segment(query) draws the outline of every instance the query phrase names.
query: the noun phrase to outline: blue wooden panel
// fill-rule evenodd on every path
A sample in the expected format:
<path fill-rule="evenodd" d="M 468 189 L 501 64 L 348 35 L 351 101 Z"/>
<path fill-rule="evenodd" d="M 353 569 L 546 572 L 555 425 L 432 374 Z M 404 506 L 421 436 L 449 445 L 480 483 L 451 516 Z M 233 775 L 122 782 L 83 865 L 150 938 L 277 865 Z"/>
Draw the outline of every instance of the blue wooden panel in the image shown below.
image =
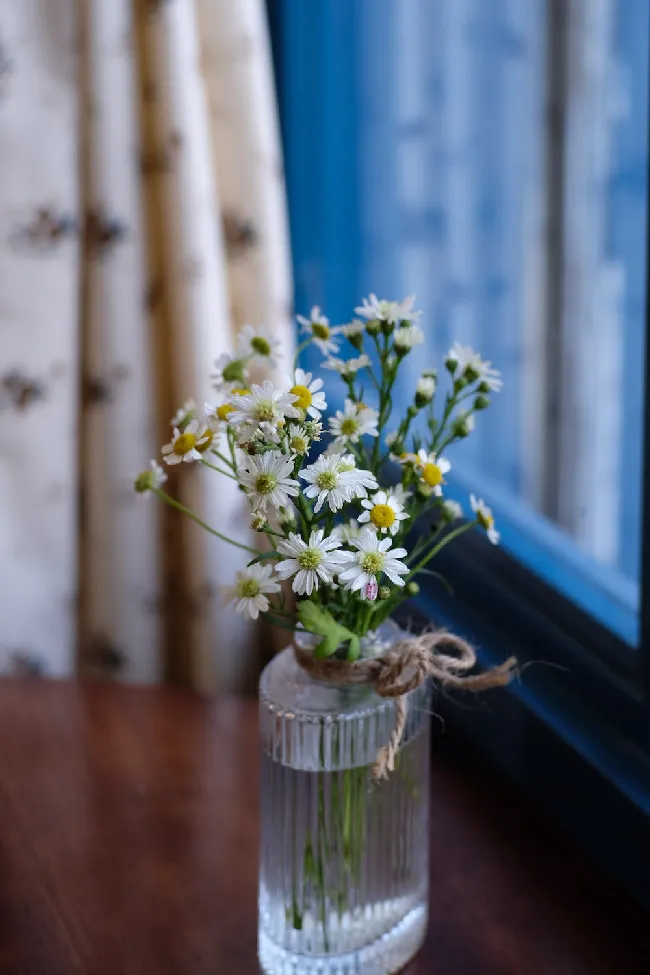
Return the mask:
<path fill-rule="evenodd" d="M 345 0 L 312 0 L 282 0 L 280 7 L 283 62 L 280 74 L 284 143 L 295 282 L 295 311 L 307 315 L 312 305 L 320 305 L 333 322 L 345 321 L 359 295 L 358 256 L 362 250 L 360 243 L 358 140 L 358 6 Z M 318 368 L 322 357 L 310 350 L 303 362 L 306 368 Z"/>
<path fill-rule="evenodd" d="M 619 567 L 629 578 L 639 578 L 641 519 L 642 424 L 644 391 L 644 342 L 647 293 L 646 278 L 646 227 L 647 201 L 650 4 L 647 0 L 618 0 L 616 65 L 618 78 L 619 97 L 625 103 L 618 108 L 618 118 L 613 127 L 613 153 L 610 182 L 608 245 L 610 255 L 623 264 L 625 284 L 623 310 L 624 335 L 623 438 L 620 477 L 622 501 L 620 519 Z"/>
<path fill-rule="evenodd" d="M 453 338 L 472 344 L 503 371 L 506 385 L 490 411 L 479 418 L 479 431 L 449 459 L 476 474 L 475 489 L 490 477 L 506 514 L 509 499 L 521 514 L 504 532 L 506 544 L 523 560 L 539 558 L 539 571 L 584 605 L 594 598 L 593 612 L 631 641 L 636 633 L 633 602 L 637 598 L 641 435 L 643 318 L 645 305 L 645 237 L 650 0 L 613 0 L 617 26 L 615 56 L 630 105 L 612 124 L 614 150 L 607 210 L 607 260 L 624 269 L 625 434 L 620 479 L 622 494 L 618 567 L 628 576 L 623 599 L 602 597 L 614 576 L 594 587 L 589 574 L 602 572 L 564 536 L 564 545 L 542 545 L 543 520 L 520 504 L 531 484 L 531 460 L 545 448 L 541 420 L 527 420 L 532 395 L 529 381 L 544 345 L 544 333 L 527 345 L 531 299 L 529 281 L 543 237 L 544 142 L 547 0 L 288 0 L 279 0 L 283 46 L 281 93 L 298 311 L 320 304 L 335 324 L 348 318 L 360 296 L 372 290 L 393 298 L 415 290 L 425 312 L 426 348 L 407 360 L 407 380 L 395 399 L 395 410 L 401 413 L 422 365 L 441 361 Z M 537 207 L 537 241 L 531 241 L 531 209 Z M 320 354 L 308 354 L 305 364 L 318 370 Z M 549 534 L 556 542 L 561 532 L 549 525 Z M 553 554 L 565 562 L 552 568 Z"/>

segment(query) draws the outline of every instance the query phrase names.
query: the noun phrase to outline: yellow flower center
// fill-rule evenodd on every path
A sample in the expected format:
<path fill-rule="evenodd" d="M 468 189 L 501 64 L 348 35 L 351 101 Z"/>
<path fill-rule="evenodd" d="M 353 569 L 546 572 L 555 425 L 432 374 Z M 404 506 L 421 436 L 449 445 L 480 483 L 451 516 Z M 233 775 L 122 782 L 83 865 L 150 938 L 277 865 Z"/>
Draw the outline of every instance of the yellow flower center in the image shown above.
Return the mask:
<path fill-rule="evenodd" d="M 195 444 L 196 448 L 199 453 L 203 453 L 209 449 L 213 442 L 214 436 L 213 432 L 211 430 L 207 430 L 205 434 L 200 441 Z"/>
<path fill-rule="evenodd" d="M 488 531 L 492 529 L 494 524 L 494 518 L 481 509 L 476 512 L 478 522 L 484 530 Z"/>
<path fill-rule="evenodd" d="M 388 528 L 395 522 L 395 512 L 388 504 L 376 504 L 371 510 L 370 515 L 370 519 L 375 526 L 379 528 Z"/>
<path fill-rule="evenodd" d="M 383 565 L 384 559 L 383 553 L 377 552 L 369 552 L 364 554 L 360 562 L 361 567 L 363 571 L 371 575 L 377 575 L 381 570 Z"/>
<path fill-rule="evenodd" d="M 309 389 L 303 385 L 296 385 L 290 388 L 290 393 L 297 397 L 293 405 L 301 409 L 305 410 L 312 404 L 312 395 Z"/>
<path fill-rule="evenodd" d="M 191 433 L 181 433 L 176 439 L 173 446 L 173 452 L 179 456 L 183 456 L 191 451 L 195 447 L 196 439 L 195 435 Z"/>
<path fill-rule="evenodd" d="M 233 388 L 231 391 L 231 395 L 238 395 L 236 396 L 248 395 L 251 391 L 247 388 Z"/>
<path fill-rule="evenodd" d="M 442 482 L 443 478 L 440 468 L 435 463 L 424 463 L 422 471 L 422 477 L 426 484 L 431 487 L 436 487 Z"/>
<path fill-rule="evenodd" d="M 246 578 L 239 581 L 237 585 L 237 592 L 240 598 L 253 598 L 259 594 L 260 590 L 260 584 L 255 578 Z"/>
<path fill-rule="evenodd" d="M 337 484 L 337 477 L 334 472 L 325 470 L 317 476 L 317 486 L 323 490 L 331 490 L 335 488 Z"/>
<path fill-rule="evenodd" d="M 272 473 L 263 473 L 257 476 L 255 484 L 255 489 L 258 494 L 269 494 L 273 492 L 277 485 L 277 478 Z"/>
<path fill-rule="evenodd" d="M 220 420 L 225 421 L 228 415 L 234 408 L 233 404 L 228 403 L 224 403 L 218 408 L 216 412 L 217 416 Z"/>
<path fill-rule="evenodd" d="M 306 438 L 298 435 L 291 438 L 290 442 L 290 446 L 292 450 L 299 454 L 304 454 L 307 452 L 309 444 Z"/>
<path fill-rule="evenodd" d="M 269 356 L 271 352 L 271 345 L 265 338 L 258 336 L 254 336 L 251 342 L 251 347 L 258 355 L 265 356 Z"/>
<path fill-rule="evenodd" d="M 341 423 L 341 433 L 346 436 L 353 436 L 357 432 L 359 425 L 356 419 L 352 417 L 346 417 Z"/>
<path fill-rule="evenodd" d="M 312 322 L 312 331 L 313 335 L 320 339 L 328 339 L 330 335 L 330 330 L 328 326 L 322 323 L 318 322 Z"/>
<path fill-rule="evenodd" d="M 261 422 L 270 422 L 276 419 L 276 412 L 274 402 L 269 400 L 270 401 L 260 401 L 255 410 L 256 419 Z"/>
<path fill-rule="evenodd" d="M 351 472 L 356 469 L 354 463 L 346 462 L 342 462 L 336 466 L 339 473 Z"/>
<path fill-rule="evenodd" d="M 323 555 L 322 552 L 314 548 L 308 548 L 299 553 L 297 560 L 302 569 L 313 570 L 317 568 L 321 563 L 323 559 Z"/>

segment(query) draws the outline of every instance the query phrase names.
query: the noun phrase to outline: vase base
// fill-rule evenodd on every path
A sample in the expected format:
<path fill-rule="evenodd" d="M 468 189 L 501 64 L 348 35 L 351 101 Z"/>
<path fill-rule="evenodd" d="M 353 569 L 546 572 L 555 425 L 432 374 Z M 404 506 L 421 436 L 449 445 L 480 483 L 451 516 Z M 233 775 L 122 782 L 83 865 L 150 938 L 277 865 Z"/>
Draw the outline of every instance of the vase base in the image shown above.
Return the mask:
<path fill-rule="evenodd" d="M 260 927 L 258 941 L 259 960 L 265 975 L 393 975 L 406 965 L 419 949 L 424 941 L 427 925 L 427 907 L 423 904 L 418 904 L 392 929 L 363 948 L 342 954 L 322 955 L 309 955 L 295 953 L 276 943 Z"/>

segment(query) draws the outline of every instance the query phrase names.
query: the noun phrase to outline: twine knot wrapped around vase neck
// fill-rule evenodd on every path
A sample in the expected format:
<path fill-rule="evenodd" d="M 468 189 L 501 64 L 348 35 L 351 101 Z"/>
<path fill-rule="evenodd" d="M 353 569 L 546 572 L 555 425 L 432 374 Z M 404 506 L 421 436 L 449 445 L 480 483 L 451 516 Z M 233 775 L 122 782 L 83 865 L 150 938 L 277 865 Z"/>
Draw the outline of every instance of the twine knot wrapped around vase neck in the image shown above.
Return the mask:
<path fill-rule="evenodd" d="M 322 660 L 316 659 L 312 653 L 294 645 L 294 654 L 299 665 L 314 678 L 335 686 L 369 684 L 380 697 L 396 699 L 395 724 L 388 743 L 379 750 L 372 770 L 373 778 L 379 780 L 386 778 L 393 768 L 406 723 L 407 707 L 407 695 L 421 685 L 429 677 L 433 677 L 440 685 L 476 692 L 506 685 L 515 673 L 517 661 L 513 656 L 500 665 L 482 673 L 471 675 L 467 673 L 476 665 L 476 654 L 471 645 L 461 638 L 444 630 L 435 630 L 400 640 L 379 656 L 351 662 L 330 657 Z"/>

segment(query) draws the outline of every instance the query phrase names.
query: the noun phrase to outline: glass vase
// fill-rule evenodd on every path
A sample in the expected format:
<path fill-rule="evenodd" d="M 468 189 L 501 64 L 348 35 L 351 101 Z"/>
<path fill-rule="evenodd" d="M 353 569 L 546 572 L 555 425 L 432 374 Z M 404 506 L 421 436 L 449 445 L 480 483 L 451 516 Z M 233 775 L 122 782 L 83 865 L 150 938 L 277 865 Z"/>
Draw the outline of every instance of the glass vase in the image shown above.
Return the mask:
<path fill-rule="evenodd" d="M 395 721 L 395 701 L 379 697 L 368 686 L 336 687 L 314 680 L 299 667 L 291 649 L 284 650 L 267 666 L 260 681 L 260 717 L 262 756 L 260 886 L 259 891 L 259 952 L 262 968 L 270 975 L 389 975 L 407 963 L 423 942 L 427 923 L 430 688 L 425 684 L 409 695 L 407 721 L 394 769 L 383 782 L 373 781 L 372 767 L 379 749 L 387 742 Z M 400 636 L 399 628 L 389 623 L 364 653 L 378 652 Z"/>

